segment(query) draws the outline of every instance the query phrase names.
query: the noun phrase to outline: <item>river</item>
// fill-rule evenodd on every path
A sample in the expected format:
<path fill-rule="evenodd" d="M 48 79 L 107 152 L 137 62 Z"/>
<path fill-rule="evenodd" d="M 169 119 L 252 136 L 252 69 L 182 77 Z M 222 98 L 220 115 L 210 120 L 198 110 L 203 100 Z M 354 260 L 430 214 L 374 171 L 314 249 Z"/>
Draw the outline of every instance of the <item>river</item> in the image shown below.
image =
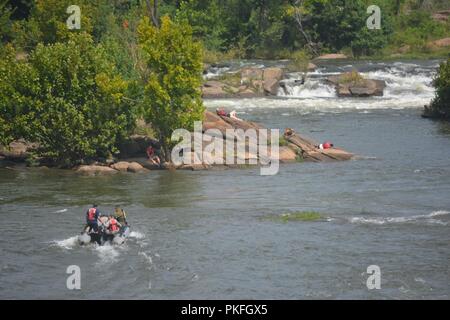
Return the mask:
<path fill-rule="evenodd" d="M 117 298 L 140 299 L 450 299 L 450 125 L 420 118 L 421 107 L 432 99 L 434 93 L 431 83 L 438 61 L 411 61 L 407 62 L 361 63 L 342 62 L 324 65 L 311 74 L 304 87 L 289 86 L 275 98 L 232 100 L 210 100 L 205 103 L 211 109 L 221 106 L 236 109 L 239 116 L 275 128 L 290 127 L 319 141 L 330 140 L 336 145 L 360 155 L 363 159 L 339 163 L 301 163 L 281 165 L 277 176 L 260 176 L 257 168 L 192 172 L 153 172 L 143 175 L 127 174 L 99 177 L 80 176 L 70 171 L 36 168 L 0 168 L 0 212 L 3 222 L 0 226 L 0 298 L 62 299 L 104 299 Z M 133 232 L 124 246 L 80 247 L 75 240 L 84 221 L 84 212 L 95 201 L 103 212 L 111 212 L 116 204 L 123 206 L 128 213 Z M 332 89 L 321 81 L 326 75 L 348 70 L 355 67 L 372 78 L 387 80 L 386 96 L 367 99 L 337 99 Z M 319 211 L 325 218 L 319 221 L 303 222 L 299 221 L 283 222 L 273 218 L 286 213 L 307 210 Z M 66 289 L 67 269 L 71 264 L 81 267 L 81 290 Z M 369 265 L 378 265 L 381 272 L 381 290 L 369 290 L 366 285 Z M 276 65 L 284 62 L 248 62 Z M 233 72 L 232 66 L 220 72 Z"/>

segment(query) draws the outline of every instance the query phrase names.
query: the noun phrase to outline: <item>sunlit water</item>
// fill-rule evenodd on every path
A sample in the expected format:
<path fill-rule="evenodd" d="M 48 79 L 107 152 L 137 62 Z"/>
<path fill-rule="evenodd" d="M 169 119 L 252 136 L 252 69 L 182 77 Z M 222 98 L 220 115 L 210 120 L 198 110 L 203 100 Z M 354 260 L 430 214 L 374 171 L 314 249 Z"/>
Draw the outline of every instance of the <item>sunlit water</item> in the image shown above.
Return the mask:
<path fill-rule="evenodd" d="M 79 176 L 70 171 L 20 168 L 0 168 L 0 213 L 3 222 L 0 227 L 0 298 L 55 298 L 226 299 L 376 299 L 449 298 L 450 294 L 450 128 L 447 124 L 421 119 L 419 105 L 400 107 L 395 101 L 407 98 L 405 85 L 397 99 L 386 97 L 390 105 L 373 103 L 379 98 L 353 101 L 334 97 L 308 98 L 208 101 L 210 107 L 221 105 L 237 109 L 241 116 L 275 128 L 291 127 L 320 141 L 327 139 L 344 148 L 363 156 L 364 160 L 328 164 L 304 163 L 282 165 L 279 174 L 273 177 L 261 177 L 258 169 L 218 170 L 199 172 L 153 172 L 144 175 L 128 174 L 100 177 Z M 99 203 L 102 211 L 111 212 L 116 203 L 128 210 L 133 232 L 123 247 L 80 247 L 75 241 L 84 221 L 84 212 L 92 202 Z M 326 219 L 316 222 L 280 222 L 272 217 L 286 213 L 305 210 L 319 211 Z M 77 264 L 82 270 L 81 291 L 71 291 L 66 288 L 66 267 Z M 369 291 L 366 286 L 368 265 L 378 265 L 381 269 L 381 290 Z M 426 85 L 431 80 L 433 69 L 428 62 L 414 67 L 427 69 L 425 87 L 416 92 L 425 101 L 431 99 Z M 395 92 L 397 84 L 387 89 Z M 375 69 L 368 72 L 383 74 Z"/>

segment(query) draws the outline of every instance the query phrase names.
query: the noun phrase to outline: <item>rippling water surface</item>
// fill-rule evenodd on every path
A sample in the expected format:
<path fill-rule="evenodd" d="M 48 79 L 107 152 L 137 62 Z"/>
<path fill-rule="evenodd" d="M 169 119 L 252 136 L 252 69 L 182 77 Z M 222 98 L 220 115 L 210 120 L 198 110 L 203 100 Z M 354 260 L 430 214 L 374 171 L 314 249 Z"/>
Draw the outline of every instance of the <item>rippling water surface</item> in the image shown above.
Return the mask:
<path fill-rule="evenodd" d="M 365 64 L 367 74 L 388 80 L 387 96 L 381 98 L 354 100 L 337 98 L 319 83 L 303 96 L 300 89 L 293 89 L 291 96 L 271 99 L 208 101 L 207 105 L 212 108 L 221 105 L 236 109 L 242 117 L 260 122 L 272 128 L 290 127 L 320 141 L 327 139 L 362 156 L 363 160 L 328 164 L 306 163 L 282 165 L 276 177 L 261 177 L 258 169 L 224 170 L 200 172 L 152 172 L 147 175 L 126 174 L 109 177 L 81 177 L 69 171 L 19 168 L 0 168 L 0 212 L 3 222 L 0 226 L 0 298 L 55 298 L 230 299 L 359 299 L 397 299 L 450 298 L 450 128 L 447 124 L 421 119 L 419 107 L 434 96 L 430 84 L 437 62 L 398 63 Z M 93 201 L 99 203 L 103 211 L 110 212 L 117 203 L 128 211 L 133 232 L 123 247 L 79 247 L 75 239 L 84 221 L 84 212 Z M 282 214 L 305 210 L 319 211 L 326 219 L 315 222 L 282 222 L 272 218 Z M 74 292 L 66 289 L 66 267 L 79 264 L 82 271 L 82 290 Z M 382 275 L 382 290 L 369 291 L 366 286 L 368 265 L 379 265 Z M 329 65 L 317 73 L 332 73 L 350 67 L 345 65 Z"/>

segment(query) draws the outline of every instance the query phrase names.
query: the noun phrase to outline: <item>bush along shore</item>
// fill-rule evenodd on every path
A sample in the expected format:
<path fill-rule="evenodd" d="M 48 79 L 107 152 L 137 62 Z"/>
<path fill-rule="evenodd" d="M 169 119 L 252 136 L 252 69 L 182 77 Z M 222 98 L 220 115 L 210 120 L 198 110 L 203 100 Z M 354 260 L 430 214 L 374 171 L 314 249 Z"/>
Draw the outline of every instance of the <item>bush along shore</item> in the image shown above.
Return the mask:
<path fill-rule="evenodd" d="M 427 118 L 438 119 L 450 120 L 450 58 L 441 64 L 438 72 L 433 82 L 436 89 L 436 95 L 430 105 L 426 106 L 424 110 L 423 117 Z"/>

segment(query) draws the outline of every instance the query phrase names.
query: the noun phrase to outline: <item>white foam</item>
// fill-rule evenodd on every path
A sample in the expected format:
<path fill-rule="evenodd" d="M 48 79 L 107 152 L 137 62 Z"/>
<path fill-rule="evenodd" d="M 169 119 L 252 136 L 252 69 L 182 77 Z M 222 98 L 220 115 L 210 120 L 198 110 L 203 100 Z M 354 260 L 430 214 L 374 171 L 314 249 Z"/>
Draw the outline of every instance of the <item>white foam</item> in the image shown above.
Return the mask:
<path fill-rule="evenodd" d="M 298 73 L 287 74 L 288 79 L 284 80 L 284 88 L 279 88 L 278 97 L 284 99 L 264 98 L 244 99 L 206 100 L 206 106 L 217 107 L 222 106 L 232 108 L 237 110 L 257 108 L 293 108 L 305 111 L 313 111 L 317 110 L 326 112 L 332 110 L 404 109 L 409 108 L 422 108 L 434 98 L 435 90 L 432 85 L 432 80 L 436 71 L 431 67 L 424 67 L 418 64 L 397 62 L 388 66 L 384 64 L 376 64 L 383 69 L 362 73 L 365 78 L 384 80 L 387 86 L 382 97 L 358 98 L 341 98 L 337 97 L 334 86 L 326 82 L 327 76 L 340 74 L 340 72 L 328 72 L 323 68 L 309 73 L 303 85 L 294 81 L 301 79 L 302 75 Z"/>
<path fill-rule="evenodd" d="M 56 241 L 53 242 L 56 246 L 69 250 L 74 248 L 78 243 L 78 236 L 74 236 L 67 239 Z"/>
<path fill-rule="evenodd" d="M 137 231 L 132 231 L 129 236 L 129 238 L 142 239 L 146 238 L 145 237 L 145 235 L 144 234 Z"/>
<path fill-rule="evenodd" d="M 112 263 L 116 261 L 120 254 L 117 247 L 109 244 L 105 244 L 101 246 L 95 245 L 94 249 L 97 253 L 100 259 L 100 263 Z"/>
<path fill-rule="evenodd" d="M 149 271 L 152 267 L 153 263 L 152 257 L 148 254 L 144 252 L 139 252 L 139 255 L 143 257 L 145 262 L 147 265 L 147 269 L 149 269 Z"/>
<path fill-rule="evenodd" d="M 68 211 L 68 209 L 63 209 L 55 211 L 55 213 L 63 213 Z"/>
<path fill-rule="evenodd" d="M 373 218 L 357 217 L 353 217 L 349 218 L 350 223 L 382 225 L 386 224 L 409 223 L 417 223 L 424 222 L 428 224 L 444 225 L 445 227 L 449 223 L 437 219 L 433 219 L 434 217 L 450 215 L 450 211 L 436 211 L 426 215 L 418 215 L 407 217 L 381 217 Z"/>
<path fill-rule="evenodd" d="M 303 85 L 298 84 L 294 82 L 285 82 L 285 89 L 281 88 L 279 89 L 278 96 L 282 97 L 297 98 L 329 98 L 336 97 L 336 93 L 334 88 L 326 84 L 322 81 L 318 79 L 307 78 Z"/>

